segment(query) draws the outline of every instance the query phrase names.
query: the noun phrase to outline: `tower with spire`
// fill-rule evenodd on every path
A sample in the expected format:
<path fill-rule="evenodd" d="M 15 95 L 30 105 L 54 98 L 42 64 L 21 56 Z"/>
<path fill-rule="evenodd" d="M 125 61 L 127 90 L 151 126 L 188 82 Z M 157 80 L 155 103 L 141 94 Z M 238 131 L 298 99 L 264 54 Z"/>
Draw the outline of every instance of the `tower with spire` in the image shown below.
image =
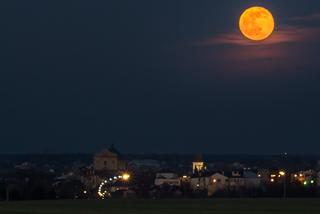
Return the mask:
<path fill-rule="evenodd" d="M 192 164 L 192 168 L 193 174 L 201 172 L 205 170 L 206 168 L 203 160 L 203 156 L 201 154 L 197 154 L 194 158 Z"/>

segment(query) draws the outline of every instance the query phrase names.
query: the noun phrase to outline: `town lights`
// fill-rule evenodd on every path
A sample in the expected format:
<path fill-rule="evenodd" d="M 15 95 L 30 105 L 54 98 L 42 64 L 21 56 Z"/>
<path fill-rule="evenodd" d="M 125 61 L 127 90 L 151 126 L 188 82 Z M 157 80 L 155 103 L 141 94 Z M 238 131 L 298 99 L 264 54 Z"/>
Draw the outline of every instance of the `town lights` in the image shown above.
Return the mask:
<path fill-rule="evenodd" d="M 98 195 L 103 199 L 108 196 L 110 196 L 110 194 L 107 188 L 108 185 L 116 182 L 120 179 L 124 181 L 128 181 L 130 177 L 130 174 L 126 173 L 123 174 L 118 176 L 114 176 L 110 178 L 103 181 L 102 182 L 99 187 L 98 190 Z"/>
<path fill-rule="evenodd" d="M 280 171 L 279 174 L 281 176 L 285 176 L 286 175 L 285 171 Z"/>

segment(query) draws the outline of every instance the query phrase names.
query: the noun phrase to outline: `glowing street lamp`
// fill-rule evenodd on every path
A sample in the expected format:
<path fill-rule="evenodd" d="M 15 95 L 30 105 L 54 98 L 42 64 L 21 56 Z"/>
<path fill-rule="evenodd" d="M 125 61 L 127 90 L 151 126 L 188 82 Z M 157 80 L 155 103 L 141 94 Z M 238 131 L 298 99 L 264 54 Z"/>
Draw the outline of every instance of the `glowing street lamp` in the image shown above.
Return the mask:
<path fill-rule="evenodd" d="M 128 181 L 130 178 L 130 174 L 126 173 L 125 172 L 122 176 L 122 178 L 124 181 Z"/>
<path fill-rule="evenodd" d="M 280 170 L 282 171 L 279 171 L 279 177 L 283 177 L 283 197 L 286 198 L 286 172 L 284 170 Z"/>

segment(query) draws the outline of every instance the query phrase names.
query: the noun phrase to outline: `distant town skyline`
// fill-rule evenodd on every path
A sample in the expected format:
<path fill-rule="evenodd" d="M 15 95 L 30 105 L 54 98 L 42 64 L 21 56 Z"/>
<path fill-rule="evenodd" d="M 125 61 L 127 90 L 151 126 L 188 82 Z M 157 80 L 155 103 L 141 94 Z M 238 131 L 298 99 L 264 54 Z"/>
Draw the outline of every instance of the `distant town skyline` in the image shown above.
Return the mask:
<path fill-rule="evenodd" d="M 0 82 L 1 106 L 0 129 L 1 153 L 87 153 L 94 153 L 113 144 L 124 153 L 167 153 L 252 154 L 320 154 L 320 63 L 319 59 L 320 49 L 320 2 L 315 0 L 304 1 L 300 0 L 240 1 L 232 0 L 174 1 L 170 0 L 156 1 L 143 0 L 137 1 L 92 1 L 59 1 L 8 1 L 0 3 L 0 53 L 1 57 Z M 249 44 L 239 32 L 238 23 L 241 13 L 247 8 L 256 5 L 266 7 L 274 14 L 276 27 L 272 36 L 263 43 Z"/>

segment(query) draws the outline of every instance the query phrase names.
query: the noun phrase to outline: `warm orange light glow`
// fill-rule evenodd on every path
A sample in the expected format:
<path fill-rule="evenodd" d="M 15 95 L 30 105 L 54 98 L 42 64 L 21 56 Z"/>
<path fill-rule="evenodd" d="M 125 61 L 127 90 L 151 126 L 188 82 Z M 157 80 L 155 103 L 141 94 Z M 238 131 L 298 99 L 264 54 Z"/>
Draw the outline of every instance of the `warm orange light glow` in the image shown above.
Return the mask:
<path fill-rule="evenodd" d="M 245 37 L 251 40 L 258 41 L 259 41 L 263 40 L 267 38 L 273 33 L 275 26 L 275 24 L 273 16 L 270 11 L 262 7 L 252 7 L 244 11 L 240 18 L 239 24 L 240 30 Z"/>
<path fill-rule="evenodd" d="M 285 171 L 281 171 L 279 172 L 280 176 L 285 176 L 286 175 Z"/>
<path fill-rule="evenodd" d="M 122 175 L 122 179 L 125 181 L 129 180 L 130 176 L 128 173 L 125 173 Z"/>

